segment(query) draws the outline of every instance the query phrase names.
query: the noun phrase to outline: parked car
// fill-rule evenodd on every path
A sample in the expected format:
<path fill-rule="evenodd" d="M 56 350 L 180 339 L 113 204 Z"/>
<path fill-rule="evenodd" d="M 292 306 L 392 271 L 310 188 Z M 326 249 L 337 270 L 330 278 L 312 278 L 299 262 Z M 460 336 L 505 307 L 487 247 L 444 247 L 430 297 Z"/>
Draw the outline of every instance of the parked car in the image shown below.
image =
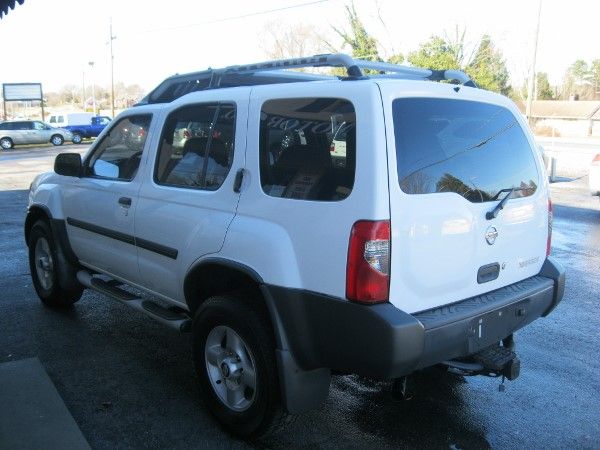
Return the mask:
<path fill-rule="evenodd" d="M 89 121 L 84 124 L 70 125 L 64 127 L 73 134 L 73 143 L 78 144 L 84 139 L 96 138 L 111 121 L 110 117 L 104 116 L 94 116 Z"/>
<path fill-rule="evenodd" d="M 512 333 L 549 314 L 563 298 L 565 271 L 551 255 L 552 212 L 548 184 L 533 136 L 516 106 L 506 97 L 477 88 L 464 72 L 434 71 L 352 59 L 346 55 L 323 55 L 173 76 L 163 82 L 138 105 L 120 114 L 84 156 L 67 152 L 56 157 L 55 172 L 38 176 L 31 186 L 25 229 L 33 286 L 45 305 L 61 308 L 72 306 L 87 288 L 102 292 L 176 330 L 192 332 L 193 360 L 206 408 L 231 432 L 246 438 L 264 435 L 284 423 L 285 416 L 316 408 L 327 398 L 332 373 L 351 373 L 394 382 L 404 394 L 410 374 L 437 364 L 460 374 L 497 376 L 514 380 L 521 370 Z M 314 66 L 347 67 L 346 79 L 273 69 Z M 388 74 L 366 75 L 361 68 Z M 202 130 L 187 136 L 181 129 Z M 460 83 L 434 83 L 443 79 Z"/>
<path fill-rule="evenodd" d="M 589 186 L 591 194 L 596 196 L 600 196 L 600 153 L 594 156 L 594 158 L 591 163 L 589 170 Z"/>
<path fill-rule="evenodd" d="M 55 128 L 41 121 L 28 121 L 12 121 L 0 123 L 0 147 L 5 150 L 11 149 L 15 145 L 51 143 L 56 146 L 62 145 L 66 141 L 73 141 L 73 134 L 67 130 L 59 128 Z"/>

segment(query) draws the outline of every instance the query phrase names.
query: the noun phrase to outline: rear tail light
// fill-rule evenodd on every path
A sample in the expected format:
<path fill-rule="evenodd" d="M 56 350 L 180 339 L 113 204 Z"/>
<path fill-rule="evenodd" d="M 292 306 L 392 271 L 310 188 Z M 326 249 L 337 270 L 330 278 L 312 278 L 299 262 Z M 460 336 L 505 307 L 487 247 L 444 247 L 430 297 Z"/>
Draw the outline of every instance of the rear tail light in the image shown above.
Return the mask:
<path fill-rule="evenodd" d="M 183 136 L 186 140 L 187 139 L 191 138 L 191 134 L 189 130 L 185 129 L 183 132 Z"/>
<path fill-rule="evenodd" d="M 600 154 L 596 154 L 591 164 L 595 166 L 600 165 Z"/>
<path fill-rule="evenodd" d="M 330 147 L 330 151 L 331 153 L 335 152 L 335 144 L 333 143 L 331 143 Z"/>
<path fill-rule="evenodd" d="M 346 279 L 346 296 L 349 300 L 362 303 L 379 303 L 389 301 L 389 282 L 391 241 L 390 236 L 390 221 L 359 221 L 354 224 L 350 235 Z"/>
<path fill-rule="evenodd" d="M 548 233 L 547 240 L 546 257 L 550 256 L 551 250 L 552 233 L 553 219 L 553 208 L 552 204 L 551 199 L 548 199 Z"/>

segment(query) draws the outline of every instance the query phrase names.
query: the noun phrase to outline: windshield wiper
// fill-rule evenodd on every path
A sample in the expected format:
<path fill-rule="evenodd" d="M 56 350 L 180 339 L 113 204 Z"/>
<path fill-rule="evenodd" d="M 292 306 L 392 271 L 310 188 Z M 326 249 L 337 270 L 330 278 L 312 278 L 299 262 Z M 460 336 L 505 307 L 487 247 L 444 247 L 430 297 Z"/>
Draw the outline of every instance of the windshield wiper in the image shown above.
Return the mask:
<path fill-rule="evenodd" d="M 501 201 L 495 206 L 493 210 L 486 212 L 486 220 L 491 220 L 496 218 L 501 210 L 503 209 L 506 203 L 511 196 L 514 191 L 518 190 L 522 190 L 522 188 L 516 189 L 518 188 L 509 188 L 500 190 L 496 196 L 496 198 L 503 192 L 507 193 Z"/>

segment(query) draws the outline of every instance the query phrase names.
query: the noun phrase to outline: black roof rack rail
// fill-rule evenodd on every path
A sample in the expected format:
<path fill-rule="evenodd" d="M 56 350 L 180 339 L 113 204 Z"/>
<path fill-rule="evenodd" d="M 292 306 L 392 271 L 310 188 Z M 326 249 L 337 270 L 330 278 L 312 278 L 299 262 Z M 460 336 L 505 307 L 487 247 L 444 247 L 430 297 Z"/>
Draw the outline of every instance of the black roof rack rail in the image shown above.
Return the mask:
<path fill-rule="evenodd" d="M 348 76 L 344 79 L 355 80 L 370 78 L 364 74 L 363 69 L 379 72 L 393 78 L 414 79 L 438 81 L 446 80 L 455 81 L 467 86 L 478 87 L 464 72 L 456 70 L 437 70 L 418 68 L 382 62 L 378 62 L 355 59 L 345 54 L 337 53 L 269 61 L 242 65 L 237 65 L 174 76 L 167 78 L 152 91 L 138 104 L 161 103 L 168 103 L 188 93 L 201 90 L 228 87 L 307 81 L 314 81 L 332 78 L 329 76 L 296 72 L 287 72 L 282 69 L 293 69 L 313 67 L 342 67 L 346 69 Z"/>

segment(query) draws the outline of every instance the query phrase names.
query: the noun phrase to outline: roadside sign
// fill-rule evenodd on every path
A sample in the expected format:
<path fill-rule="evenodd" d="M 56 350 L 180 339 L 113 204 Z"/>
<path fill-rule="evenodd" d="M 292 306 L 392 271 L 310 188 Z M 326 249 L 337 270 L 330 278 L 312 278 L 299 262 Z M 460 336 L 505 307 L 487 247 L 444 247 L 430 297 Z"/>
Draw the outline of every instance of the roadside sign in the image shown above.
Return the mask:
<path fill-rule="evenodd" d="M 2 83 L 3 101 L 3 111 L 4 119 L 6 119 L 6 101 L 39 101 L 42 109 L 42 120 L 44 120 L 43 92 L 41 83 Z"/>

